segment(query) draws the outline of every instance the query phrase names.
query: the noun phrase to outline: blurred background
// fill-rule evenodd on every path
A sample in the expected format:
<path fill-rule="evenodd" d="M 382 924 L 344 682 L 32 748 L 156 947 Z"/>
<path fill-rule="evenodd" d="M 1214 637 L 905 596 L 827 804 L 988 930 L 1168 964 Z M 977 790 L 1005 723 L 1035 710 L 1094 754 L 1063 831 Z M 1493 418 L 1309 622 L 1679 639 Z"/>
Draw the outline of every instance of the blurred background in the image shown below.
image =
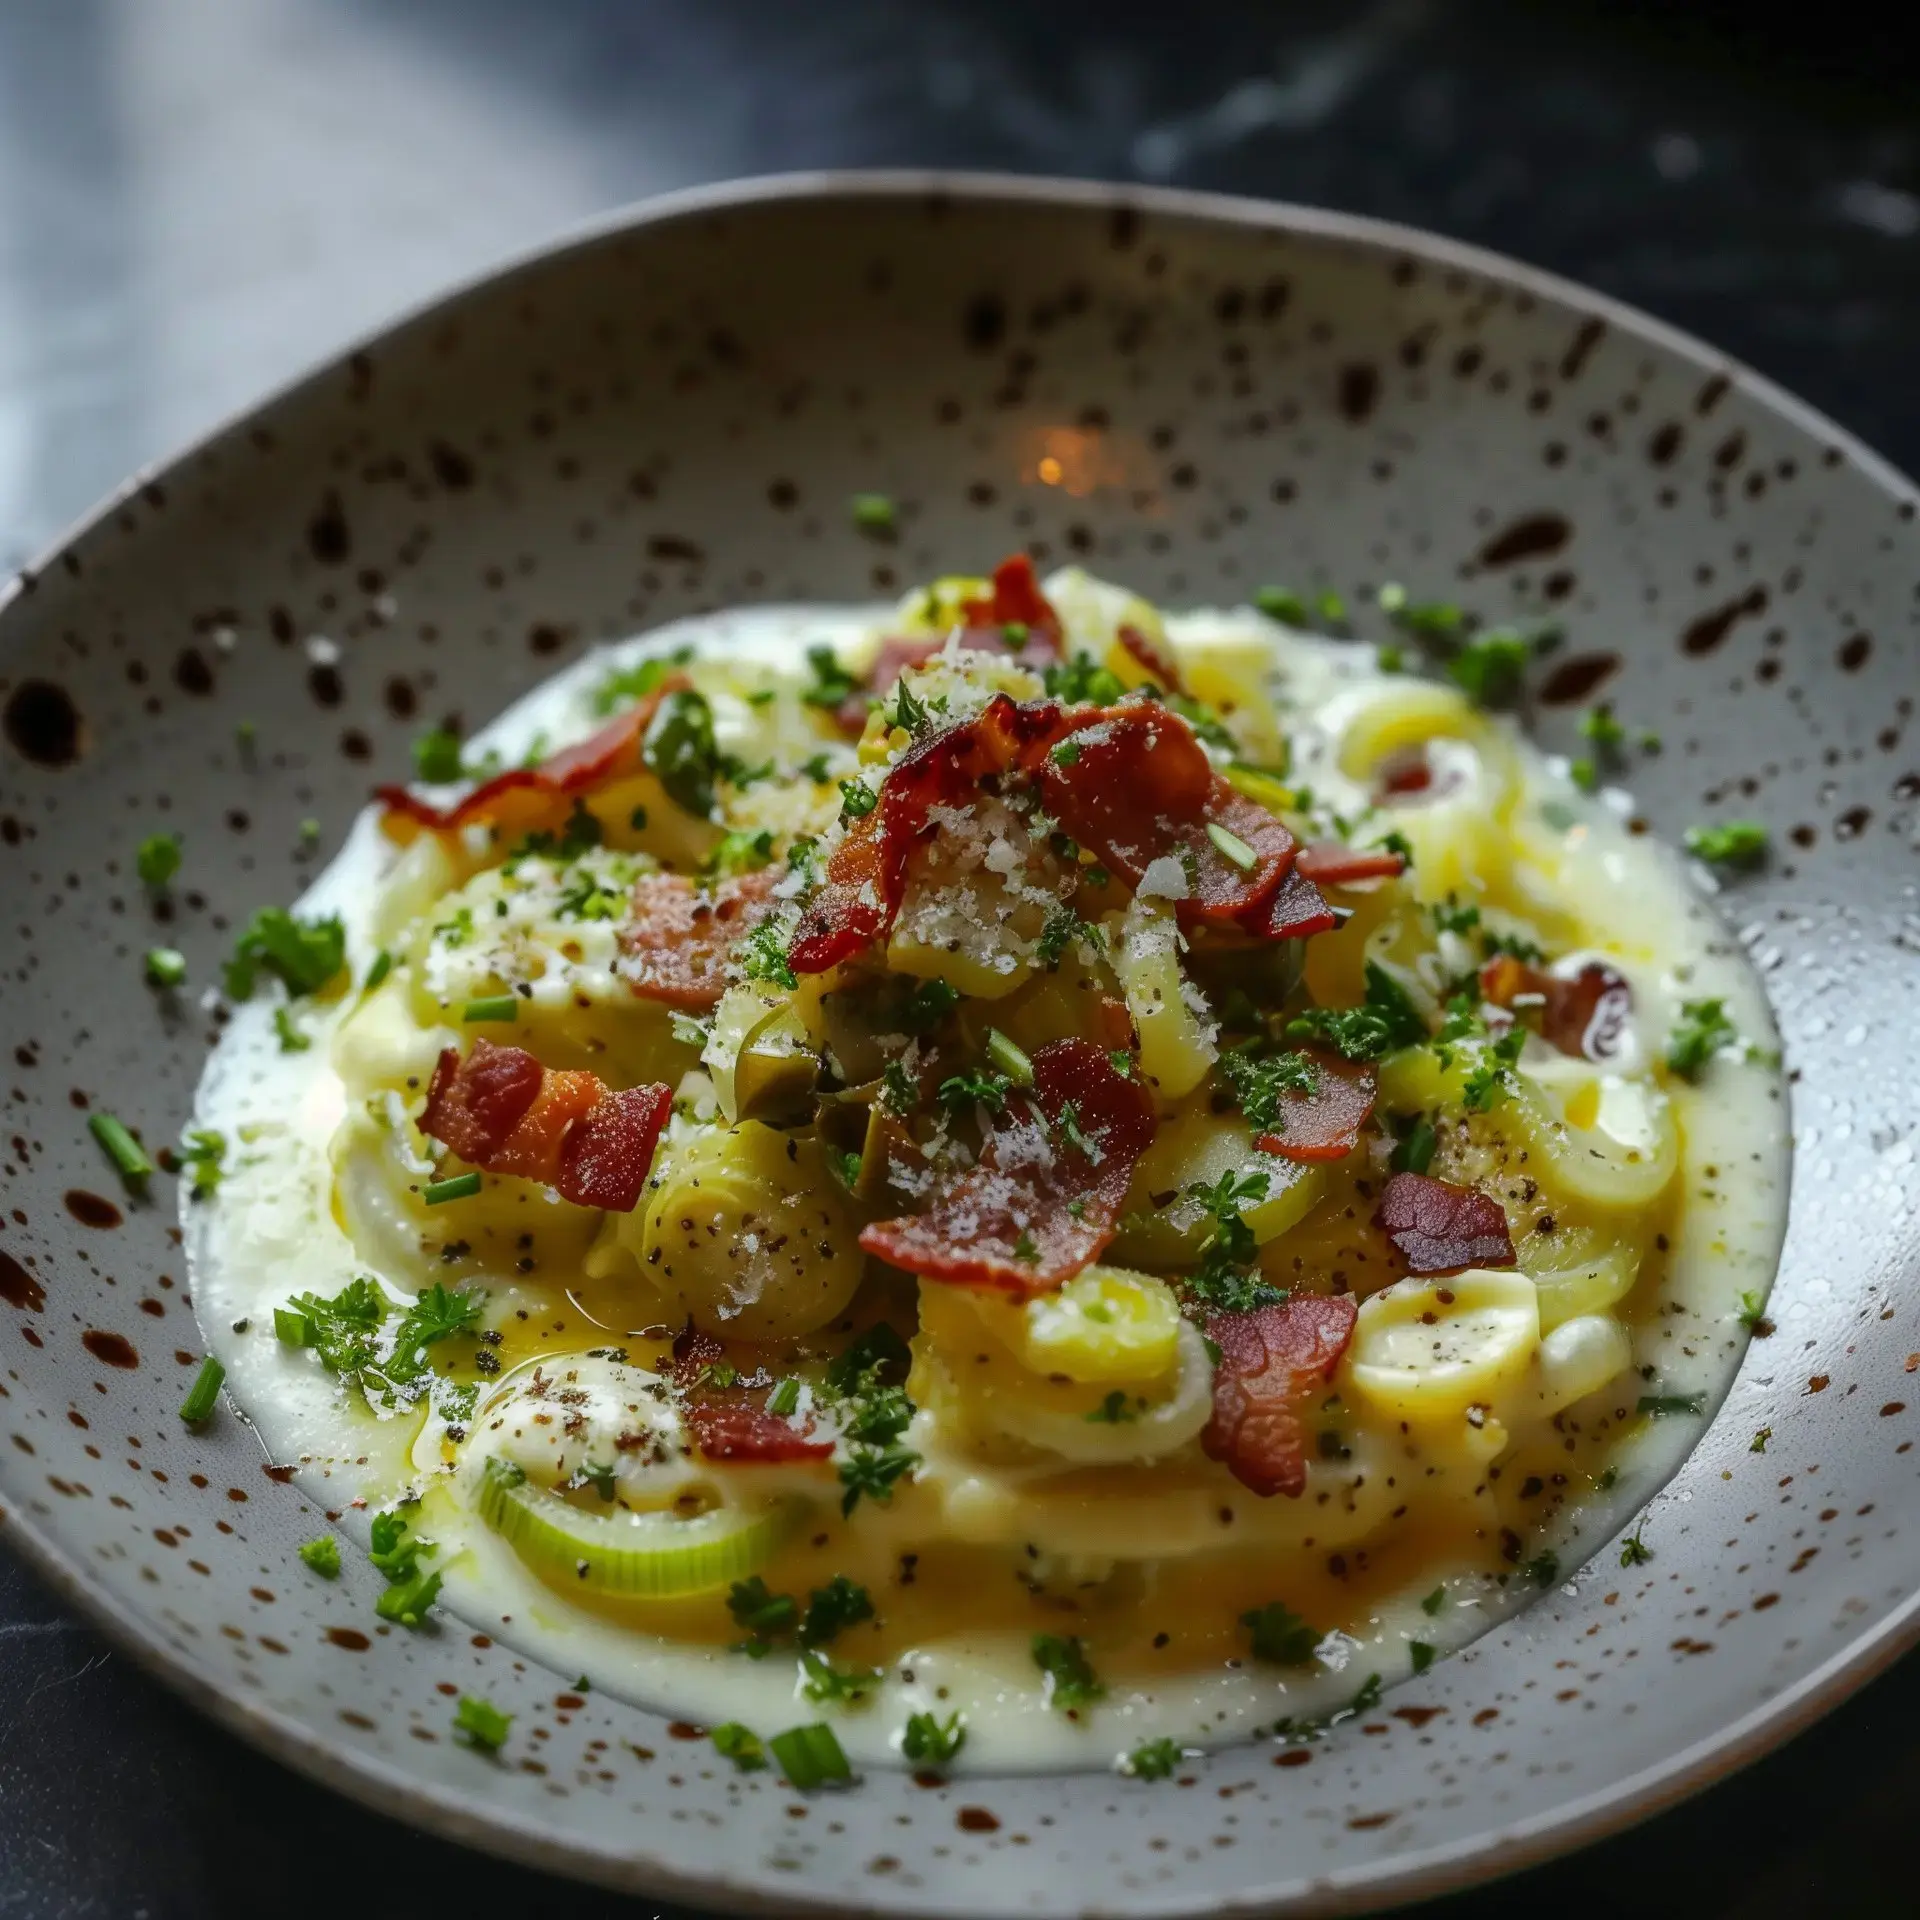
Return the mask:
<path fill-rule="evenodd" d="M 1811 400 L 1909 471 L 1920 469 L 1920 104 L 1920 9 L 1618 0 L 1307 0 L 1242 6 L 1215 0 L 663 0 L 0 0 L 0 572 L 20 564 L 117 481 L 400 308 L 588 216 L 661 190 L 755 172 L 835 166 L 955 166 L 1173 183 L 1328 205 L 1422 225 L 1560 270 L 1700 334 Z M 204 1726 L 0 1554 L 0 1915 L 156 1920 L 341 1912 L 352 1903 L 508 1904 L 583 1920 L 648 1910 L 476 1860 L 348 1806 Z M 1920 1800 L 1920 1666 L 1911 1659 L 1788 1749 L 1692 1803 L 1578 1858 L 1425 1910 L 1437 1919 L 1620 1910 L 1734 1920 L 1914 1913 L 1908 1810 Z"/>

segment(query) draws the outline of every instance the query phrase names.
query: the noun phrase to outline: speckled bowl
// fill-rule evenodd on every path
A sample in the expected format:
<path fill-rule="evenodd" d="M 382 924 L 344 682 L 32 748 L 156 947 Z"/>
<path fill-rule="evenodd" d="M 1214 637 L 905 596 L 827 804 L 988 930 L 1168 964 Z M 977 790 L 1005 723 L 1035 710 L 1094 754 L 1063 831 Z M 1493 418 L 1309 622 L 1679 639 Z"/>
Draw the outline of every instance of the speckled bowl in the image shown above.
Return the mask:
<path fill-rule="evenodd" d="M 738 1906 L 983 1915 L 1343 1911 L 1492 1874 L 1636 1817 L 1726 1772 L 1862 1682 L 1915 1636 L 1920 1530 L 1912 1524 L 1920 1330 L 1913 1138 L 1920 1071 L 1913 697 L 1920 688 L 1913 489 L 1843 434 L 1709 350 L 1574 287 L 1421 235 L 1330 215 L 1190 196 L 972 180 L 872 177 L 774 182 L 655 202 L 465 290 L 353 351 L 122 494 L 0 599 L 0 896 L 5 902 L 6 1189 L 0 1228 L 0 1493 L 7 1536 L 129 1648 L 230 1727 L 381 1809 L 528 1860 L 630 1887 Z M 1598 690 L 1667 743 L 1637 776 L 1655 830 L 1736 808 L 1773 824 L 1777 856 L 1724 903 L 1771 984 L 1794 1082 L 1797 1173 L 1775 1322 L 1644 1530 L 1652 1561 L 1624 1570 L 1610 1547 L 1534 1607 L 1316 1746 L 1229 1750 L 1154 1788 L 1095 1773 L 923 1788 L 896 1774 L 807 1803 L 768 1774 L 738 1777 L 689 1729 L 568 1686 L 452 1620 L 418 1636 L 377 1624 L 370 1568 L 323 1585 L 292 1560 L 316 1513 L 231 1412 L 196 1434 L 177 1415 L 200 1348 L 167 1181 L 126 1207 L 84 1121 L 108 1106 L 158 1144 L 176 1135 L 210 1035 L 207 1014 L 142 986 L 139 953 L 163 935 L 206 981 L 252 907 L 291 898 L 427 717 L 483 718 L 588 643 L 726 601 L 878 594 L 1024 543 L 1043 561 L 1075 556 L 1170 600 L 1231 597 L 1268 578 L 1367 592 L 1390 577 L 1502 614 L 1557 607 L 1574 637 L 1535 692 L 1550 741 Z M 485 1761 L 450 1738 L 450 1695 L 471 1688 L 520 1715 L 507 1758 Z M 164 824 L 188 847 L 175 906 L 159 914 L 131 872 L 136 840 Z M 870 488 L 899 502 L 898 534 L 880 541 L 850 524 L 846 496 Z"/>

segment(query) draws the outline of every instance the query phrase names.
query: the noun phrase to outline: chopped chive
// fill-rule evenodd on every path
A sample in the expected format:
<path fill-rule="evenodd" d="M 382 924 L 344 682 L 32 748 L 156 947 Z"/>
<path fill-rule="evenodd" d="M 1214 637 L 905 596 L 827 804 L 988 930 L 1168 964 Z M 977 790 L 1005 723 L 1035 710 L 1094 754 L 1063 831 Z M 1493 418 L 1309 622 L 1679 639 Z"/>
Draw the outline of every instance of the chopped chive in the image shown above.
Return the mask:
<path fill-rule="evenodd" d="M 996 1069 L 1017 1086 L 1030 1087 L 1034 1084 L 1034 1071 L 1031 1059 L 1014 1041 L 997 1029 L 989 1028 L 984 1049 Z"/>
<path fill-rule="evenodd" d="M 822 1722 L 794 1727 L 772 1737 L 766 1743 L 791 1785 L 804 1792 L 824 1784 L 850 1780 L 851 1768 L 833 1730 Z"/>
<path fill-rule="evenodd" d="M 305 1543 L 297 1549 L 297 1556 L 306 1566 L 321 1577 L 329 1580 L 336 1579 L 341 1571 L 341 1559 L 337 1537 L 327 1534 Z"/>
<path fill-rule="evenodd" d="M 1684 836 L 1686 849 L 1704 862 L 1740 867 L 1752 867 L 1764 860 L 1768 846 L 1768 834 L 1765 827 L 1753 821 L 1736 820 L 1715 825 L 1689 827 Z"/>
<path fill-rule="evenodd" d="M 1251 872 L 1258 866 L 1260 857 L 1254 848 L 1238 836 L 1216 822 L 1208 822 L 1207 827 L 1208 837 L 1223 856 L 1243 872 Z"/>
<path fill-rule="evenodd" d="M 164 988 L 175 988 L 184 983 L 187 976 L 187 964 L 184 956 L 176 949 L 157 947 L 148 950 L 144 957 L 144 974 L 149 984 Z"/>
<path fill-rule="evenodd" d="M 765 1767 L 764 1742 L 742 1723 L 728 1722 L 712 1728 L 709 1736 L 715 1749 L 720 1755 L 733 1761 L 736 1769 L 743 1772 L 759 1770 Z"/>
<path fill-rule="evenodd" d="M 1413 1640 L 1409 1645 L 1411 1658 L 1412 1672 L 1416 1675 L 1426 1672 L 1433 1662 L 1437 1651 L 1431 1644 Z"/>
<path fill-rule="evenodd" d="M 858 493 L 849 499 L 849 511 L 855 526 L 866 532 L 880 534 L 894 531 L 896 524 L 895 506 L 890 497 L 879 493 Z"/>
<path fill-rule="evenodd" d="M 766 1411 L 777 1416 L 789 1416 L 797 1410 L 801 1385 L 797 1379 L 789 1377 L 782 1380 L 775 1386 L 766 1403 Z"/>
<path fill-rule="evenodd" d="M 111 1114 L 98 1113 L 89 1117 L 89 1130 L 114 1164 L 127 1188 L 137 1195 L 144 1195 L 148 1179 L 155 1170 L 154 1164 L 124 1124 Z"/>
<path fill-rule="evenodd" d="M 489 1754 L 497 1751 L 507 1738 L 515 1715 L 498 1710 L 491 1702 L 473 1695 L 461 1695 L 458 1700 L 453 1724 L 456 1736 L 465 1744 L 476 1751 Z"/>
<path fill-rule="evenodd" d="M 510 993 L 471 1000 L 463 1008 L 462 1019 L 465 1024 L 512 1022 L 518 1018 L 519 996 Z"/>
<path fill-rule="evenodd" d="M 189 1425 L 199 1424 L 209 1418 L 215 1409 L 226 1374 L 223 1363 L 209 1355 L 204 1361 L 194 1383 L 180 1409 L 180 1418 Z"/>
<path fill-rule="evenodd" d="M 1425 1174 L 1433 1159 L 1437 1144 L 1437 1137 L 1431 1124 L 1421 1116 L 1395 1147 L 1390 1164 L 1392 1171 Z"/>
<path fill-rule="evenodd" d="M 1447 1606 L 1448 1596 L 1445 1586 L 1437 1587 L 1424 1597 L 1420 1603 L 1422 1610 L 1430 1616 L 1436 1616 Z"/>
<path fill-rule="evenodd" d="M 1669 1394 L 1640 1395 L 1636 1410 L 1638 1414 L 1655 1418 L 1699 1415 L 1703 1409 L 1703 1398 L 1699 1395 Z"/>
<path fill-rule="evenodd" d="M 147 836 L 136 849 L 136 870 L 141 883 L 155 890 L 163 889 L 178 871 L 182 860 L 180 837 L 172 832 Z"/>
<path fill-rule="evenodd" d="M 1283 587 L 1269 585 L 1258 588 L 1254 595 L 1254 605 L 1264 616 L 1296 628 L 1307 627 L 1309 617 L 1306 605 L 1300 595 Z"/>
<path fill-rule="evenodd" d="M 481 1174 L 475 1170 L 427 1184 L 423 1192 L 423 1199 L 426 1205 L 438 1205 L 479 1194 L 482 1184 Z"/>
<path fill-rule="evenodd" d="M 280 1343 L 296 1347 L 303 1347 L 314 1344 L 315 1327 L 311 1317 L 295 1308 L 277 1307 L 274 1311 L 274 1328 L 276 1337 Z"/>
<path fill-rule="evenodd" d="M 376 955 L 369 968 L 363 984 L 363 992 L 371 992 L 384 982 L 390 972 L 394 962 L 391 952 L 383 948 Z"/>

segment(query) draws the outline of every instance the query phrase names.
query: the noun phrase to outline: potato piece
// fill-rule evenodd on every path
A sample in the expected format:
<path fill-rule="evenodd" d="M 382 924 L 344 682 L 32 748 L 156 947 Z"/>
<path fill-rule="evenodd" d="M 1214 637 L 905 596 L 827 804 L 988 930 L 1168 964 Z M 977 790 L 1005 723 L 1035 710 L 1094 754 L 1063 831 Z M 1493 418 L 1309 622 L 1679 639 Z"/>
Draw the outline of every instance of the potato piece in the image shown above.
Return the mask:
<path fill-rule="evenodd" d="M 1526 1275 L 1471 1268 L 1463 1273 L 1419 1282 L 1397 1281 L 1363 1302 L 1342 1374 L 1360 1394 L 1393 1417 L 1413 1423 L 1429 1424 L 1455 1421 L 1473 1404 L 1492 1405 L 1524 1379 L 1540 1345 L 1538 1298 Z"/>

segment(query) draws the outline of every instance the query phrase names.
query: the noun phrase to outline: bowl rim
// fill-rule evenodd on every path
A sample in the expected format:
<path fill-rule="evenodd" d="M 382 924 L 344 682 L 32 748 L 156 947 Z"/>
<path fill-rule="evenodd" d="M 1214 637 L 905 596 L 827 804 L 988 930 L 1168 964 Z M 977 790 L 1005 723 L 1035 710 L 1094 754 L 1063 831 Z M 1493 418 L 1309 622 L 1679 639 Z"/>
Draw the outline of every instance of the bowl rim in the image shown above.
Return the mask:
<path fill-rule="evenodd" d="M 56 561 L 141 489 L 165 478 L 257 417 L 310 391 L 357 355 L 526 272 L 645 229 L 733 209 L 831 201 L 886 204 L 923 199 L 1138 215 L 1291 234 L 1391 253 L 1499 282 L 1653 345 L 1732 385 L 1850 461 L 1876 487 L 1913 496 L 1916 482 L 1844 427 L 1735 357 L 1625 301 L 1503 253 L 1399 222 L 1306 204 L 1201 190 L 1055 176 L 937 168 L 820 168 L 735 177 L 627 201 L 502 255 L 357 332 L 125 479 L 0 583 L 0 617 Z M 780 1898 L 725 1873 L 692 1875 L 672 1863 L 576 1839 L 559 1841 L 511 1816 L 475 1814 L 472 1802 L 365 1753 L 338 1746 L 317 1728 L 223 1688 L 166 1645 L 139 1612 L 98 1587 L 48 1529 L 19 1509 L 0 1505 L 0 1537 L 118 1648 L 205 1716 L 306 1776 L 371 1810 L 516 1864 L 624 1890 L 759 1913 L 887 1913 L 884 1900 L 856 1907 L 793 1887 Z M 1255 1886 L 1235 1911 L 1309 1916 L 1353 1914 L 1467 1889 L 1586 1846 L 1679 1804 L 1790 1740 L 1920 1644 L 1920 1591 L 1884 1613 L 1811 1673 L 1711 1734 L 1604 1789 L 1510 1825 L 1317 1879 L 1294 1893 Z M 1176 1895 L 1139 1909 L 1171 1916 L 1210 1911 Z M 978 1920 L 973 1906 L 938 1910 Z"/>

